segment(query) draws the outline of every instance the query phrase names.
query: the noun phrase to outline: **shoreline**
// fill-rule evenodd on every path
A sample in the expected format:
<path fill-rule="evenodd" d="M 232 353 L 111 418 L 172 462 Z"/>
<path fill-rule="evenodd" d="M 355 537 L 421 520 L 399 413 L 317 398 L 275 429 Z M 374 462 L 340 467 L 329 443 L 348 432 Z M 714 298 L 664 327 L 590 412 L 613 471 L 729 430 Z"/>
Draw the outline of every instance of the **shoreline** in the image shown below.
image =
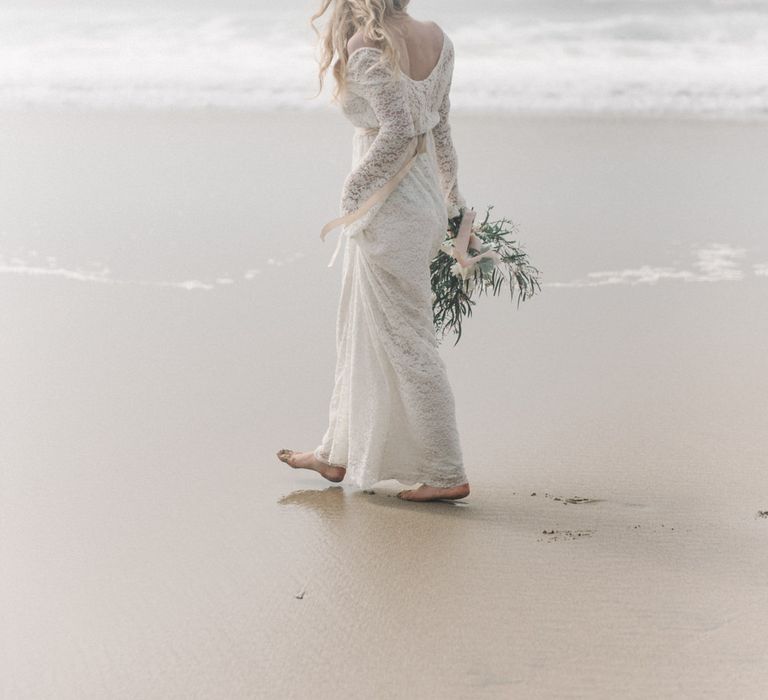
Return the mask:
<path fill-rule="evenodd" d="M 157 106 L 123 105 L 110 106 L 33 104 L 29 105 L 0 105 L 0 118 L 23 115 L 94 116 L 151 116 L 162 118 L 173 116 L 188 116 L 211 117 L 215 116 L 268 117 L 273 115 L 303 118 L 315 115 L 321 118 L 336 116 L 347 122 L 339 106 L 321 106 L 302 109 L 292 106 L 286 107 L 276 106 L 265 108 L 215 105 L 207 106 Z M 552 122 L 634 124 L 666 122 L 684 124 L 730 125 L 765 126 L 768 122 L 768 112 L 757 114 L 699 114 L 681 111 L 651 111 L 647 112 L 631 111 L 607 111 L 601 112 L 579 111 L 529 111 L 473 110 L 452 108 L 451 118 L 545 123 Z"/>

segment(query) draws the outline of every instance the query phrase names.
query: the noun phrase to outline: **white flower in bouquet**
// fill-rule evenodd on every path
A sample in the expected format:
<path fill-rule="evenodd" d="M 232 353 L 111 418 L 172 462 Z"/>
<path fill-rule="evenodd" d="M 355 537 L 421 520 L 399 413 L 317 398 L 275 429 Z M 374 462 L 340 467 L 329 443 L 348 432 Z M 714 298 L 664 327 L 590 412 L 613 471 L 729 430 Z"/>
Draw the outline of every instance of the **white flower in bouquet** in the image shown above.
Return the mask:
<path fill-rule="evenodd" d="M 453 242 L 450 240 L 446 240 L 440 245 L 440 250 L 441 250 L 448 255 L 452 255 L 453 246 Z"/>
<path fill-rule="evenodd" d="M 467 266 L 463 266 L 462 264 L 456 261 L 451 268 L 451 272 L 457 277 L 465 281 L 473 277 L 475 265 L 471 264 Z"/>

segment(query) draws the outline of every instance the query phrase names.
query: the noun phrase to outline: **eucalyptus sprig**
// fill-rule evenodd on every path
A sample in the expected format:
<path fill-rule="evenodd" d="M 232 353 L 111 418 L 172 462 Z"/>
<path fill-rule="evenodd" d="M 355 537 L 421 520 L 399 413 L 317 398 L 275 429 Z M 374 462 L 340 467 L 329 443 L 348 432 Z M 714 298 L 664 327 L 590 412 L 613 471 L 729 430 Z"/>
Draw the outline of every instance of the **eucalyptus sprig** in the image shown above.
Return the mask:
<path fill-rule="evenodd" d="M 461 339 L 463 318 L 471 316 L 476 301 L 472 300 L 473 293 L 499 295 L 507 281 L 512 301 L 517 300 L 517 306 L 541 290 L 539 279 L 540 271 L 530 263 L 528 256 L 516 239 L 519 232 L 518 225 L 506 218 L 490 221 L 490 215 L 493 205 L 489 205 L 482 223 L 473 225 L 472 232 L 482 243 L 479 251 L 470 244 L 468 252 L 474 256 L 492 249 L 497 255 L 497 261 L 487 256 L 464 268 L 451 253 L 460 229 L 464 208 L 457 217 L 450 219 L 445 240 L 430 266 L 432 293 L 433 320 L 439 342 L 449 331 L 457 335 L 454 345 Z"/>

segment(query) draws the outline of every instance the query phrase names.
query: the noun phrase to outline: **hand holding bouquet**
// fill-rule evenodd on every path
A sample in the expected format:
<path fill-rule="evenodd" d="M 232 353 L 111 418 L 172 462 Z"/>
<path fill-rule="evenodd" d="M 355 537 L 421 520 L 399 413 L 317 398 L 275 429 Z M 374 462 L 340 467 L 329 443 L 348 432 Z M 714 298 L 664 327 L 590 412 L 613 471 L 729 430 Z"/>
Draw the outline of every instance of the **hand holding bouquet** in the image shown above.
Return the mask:
<path fill-rule="evenodd" d="M 511 236 L 517 236 L 517 227 L 508 219 L 489 222 L 490 211 L 493 207 L 489 206 L 482 224 L 475 225 L 475 210 L 462 209 L 461 215 L 450 219 L 446 238 L 430 266 L 431 275 L 433 318 L 436 331 L 443 337 L 449 330 L 457 334 L 456 344 L 461 337 L 463 316 L 470 316 L 475 302 L 471 299 L 476 289 L 480 295 L 491 291 L 494 296 L 499 295 L 504 281 L 508 282 L 512 301 L 517 296 L 517 303 L 526 300 L 541 288 L 538 280 L 539 270 L 530 264 L 527 254 Z"/>

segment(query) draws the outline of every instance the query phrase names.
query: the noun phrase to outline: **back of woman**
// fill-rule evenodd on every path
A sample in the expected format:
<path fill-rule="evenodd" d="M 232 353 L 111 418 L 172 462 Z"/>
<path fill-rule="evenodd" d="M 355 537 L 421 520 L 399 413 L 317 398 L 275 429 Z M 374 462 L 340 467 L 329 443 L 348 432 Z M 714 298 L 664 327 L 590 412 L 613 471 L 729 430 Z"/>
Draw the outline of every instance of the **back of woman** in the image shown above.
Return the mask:
<path fill-rule="evenodd" d="M 323 227 L 322 238 L 337 227 L 341 230 L 331 264 L 343 245 L 342 288 L 337 320 L 337 357 L 328 428 L 316 450 L 286 459 L 293 466 L 315 469 L 325 476 L 345 478 L 364 490 L 387 478 L 422 486 L 398 494 L 415 501 L 465 497 L 469 491 L 455 419 L 454 399 L 435 337 L 431 301 L 430 264 L 445 237 L 449 217 L 458 216 L 465 204 L 457 185 L 457 159 L 449 128 L 450 92 L 455 52 L 451 40 L 436 24 L 417 22 L 405 11 L 409 0 L 326 0 L 314 20 L 331 11 L 322 44 L 321 78 L 332 62 L 338 97 L 344 114 L 354 126 L 351 169 L 341 188 L 341 216 Z"/>

